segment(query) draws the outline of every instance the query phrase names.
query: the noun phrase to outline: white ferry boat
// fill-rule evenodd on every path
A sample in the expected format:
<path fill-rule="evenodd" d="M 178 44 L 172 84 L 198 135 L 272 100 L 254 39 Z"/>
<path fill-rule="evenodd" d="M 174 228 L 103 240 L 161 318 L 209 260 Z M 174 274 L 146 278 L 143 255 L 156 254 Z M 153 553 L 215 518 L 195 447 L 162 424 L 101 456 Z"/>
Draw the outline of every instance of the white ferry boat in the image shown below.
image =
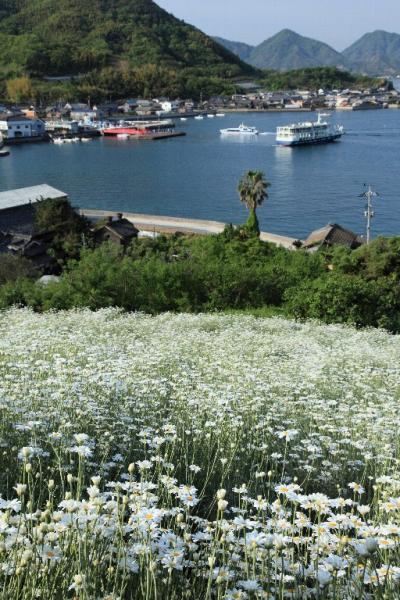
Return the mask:
<path fill-rule="evenodd" d="M 327 121 L 321 119 L 330 115 L 319 113 L 317 122 L 304 122 L 281 127 L 277 128 L 276 142 L 280 145 L 288 146 L 292 146 L 323 143 L 333 142 L 341 138 L 344 133 L 344 126 L 332 125 Z"/>
<path fill-rule="evenodd" d="M 258 130 L 254 127 L 250 127 L 243 124 L 240 125 L 240 126 L 236 128 L 232 128 L 222 129 L 220 131 L 221 135 L 252 135 L 250 136 L 258 135 Z"/>

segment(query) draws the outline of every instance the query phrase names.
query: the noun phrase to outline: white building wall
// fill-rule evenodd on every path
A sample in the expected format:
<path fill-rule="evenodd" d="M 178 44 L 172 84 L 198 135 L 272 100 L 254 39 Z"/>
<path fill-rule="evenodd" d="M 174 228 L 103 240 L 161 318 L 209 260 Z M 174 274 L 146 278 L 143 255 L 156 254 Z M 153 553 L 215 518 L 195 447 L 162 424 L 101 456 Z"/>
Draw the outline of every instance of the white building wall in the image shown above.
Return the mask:
<path fill-rule="evenodd" d="M 36 137 L 43 135 L 45 132 L 45 123 L 39 119 L 20 119 L 16 118 L 14 119 L 9 119 L 6 121 L 0 121 L 0 130 L 8 139 Z"/>

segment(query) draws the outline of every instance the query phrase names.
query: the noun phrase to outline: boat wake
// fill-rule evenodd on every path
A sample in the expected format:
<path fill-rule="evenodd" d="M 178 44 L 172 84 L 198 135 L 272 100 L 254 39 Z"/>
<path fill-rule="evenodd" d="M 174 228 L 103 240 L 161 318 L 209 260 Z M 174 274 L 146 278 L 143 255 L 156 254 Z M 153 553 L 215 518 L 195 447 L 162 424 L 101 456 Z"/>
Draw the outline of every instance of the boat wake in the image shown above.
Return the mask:
<path fill-rule="evenodd" d="M 268 135 L 276 135 L 276 132 L 260 132 L 259 135 L 267 136 Z"/>

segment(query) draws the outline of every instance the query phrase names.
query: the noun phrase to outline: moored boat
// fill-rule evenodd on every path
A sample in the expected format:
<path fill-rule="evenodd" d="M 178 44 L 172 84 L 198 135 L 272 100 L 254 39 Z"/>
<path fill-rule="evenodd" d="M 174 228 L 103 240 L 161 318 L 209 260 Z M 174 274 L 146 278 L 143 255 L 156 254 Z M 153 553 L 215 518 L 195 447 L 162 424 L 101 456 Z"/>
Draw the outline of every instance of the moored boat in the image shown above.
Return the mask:
<path fill-rule="evenodd" d="M 316 144 L 327 143 L 336 141 L 340 139 L 344 133 L 344 126 L 332 125 L 327 121 L 322 120 L 323 117 L 328 117 L 329 115 L 319 113 L 317 122 L 304 122 L 281 127 L 277 128 L 276 140 L 277 144 L 285 146 L 292 146 Z"/>

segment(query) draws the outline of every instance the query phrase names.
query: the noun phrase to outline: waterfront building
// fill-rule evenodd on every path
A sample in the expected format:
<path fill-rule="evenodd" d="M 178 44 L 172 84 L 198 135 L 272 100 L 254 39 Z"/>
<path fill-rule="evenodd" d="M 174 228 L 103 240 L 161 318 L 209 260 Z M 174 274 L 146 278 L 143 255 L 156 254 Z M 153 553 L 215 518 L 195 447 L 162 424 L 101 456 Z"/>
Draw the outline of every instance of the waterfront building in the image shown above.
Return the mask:
<path fill-rule="evenodd" d="M 111 242 L 120 246 L 125 247 L 129 245 L 133 239 L 138 238 L 139 230 L 128 219 L 124 218 L 122 213 L 118 213 L 114 219 L 110 214 L 104 224 L 93 229 L 94 237 L 96 245 L 99 245 L 105 242 Z"/>
<path fill-rule="evenodd" d="M 49 256 L 48 251 L 54 236 L 52 232 L 44 232 L 38 233 L 36 229 L 36 207 L 38 202 L 43 199 L 63 199 L 69 197 L 65 193 L 46 184 L 0 192 L 0 252 L 25 257 L 38 269 L 51 272 L 54 267 L 54 260 Z"/>
<path fill-rule="evenodd" d="M 173 101 L 169 100 L 165 100 L 161 102 L 160 101 L 161 111 L 164 113 L 171 113 L 176 111 L 180 108 L 181 102 L 182 101 L 176 100 Z"/>
<path fill-rule="evenodd" d="M 349 230 L 337 224 L 328 224 L 328 225 L 320 229 L 313 231 L 304 242 L 303 247 L 310 251 L 315 251 L 322 247 L 328 247 L 336 245 L 342 245 L 352 249 L 354 249 L 362 245 L 364 241 L 360 236 Z"/>
<path fill-rule="evenodd" d="M 5 139 L 10 140 L 33 138 L 42 139 L 45 134 L 45 124 L 41 119 L 35 118 L 29 118 L 22 114 L 0 114 L 0 131 Z"/>

